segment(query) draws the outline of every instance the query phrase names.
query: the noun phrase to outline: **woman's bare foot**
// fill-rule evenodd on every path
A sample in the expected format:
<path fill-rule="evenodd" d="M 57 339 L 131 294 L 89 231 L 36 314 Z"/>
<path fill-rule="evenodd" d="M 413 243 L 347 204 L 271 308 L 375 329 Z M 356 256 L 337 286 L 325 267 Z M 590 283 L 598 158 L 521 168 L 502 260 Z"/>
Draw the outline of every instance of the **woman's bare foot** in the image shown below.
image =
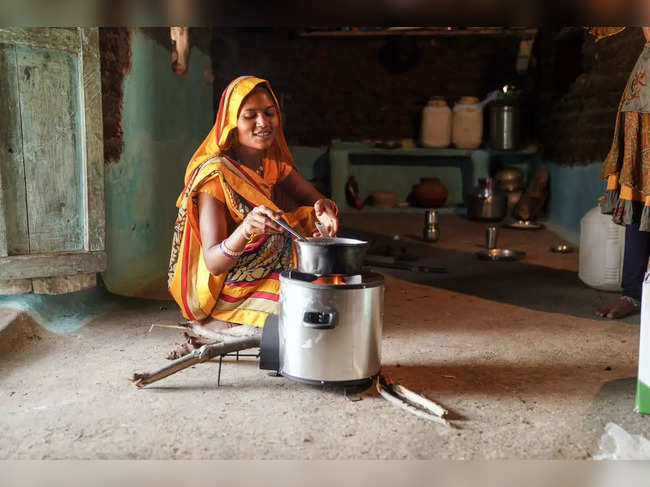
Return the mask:
<path fill-rule="evenodd" d="M 240 325 L 236 323 L 226 322 L 210 317 L 207 318 L 198 322 L 204 327 L 215 332 L 223 332 L 223 331 Z"/>
<path fill-rule="evenodd" d="M 615 304 L 601 307 L 596 310 L 596 316 L 612 319 L 618 319 L 638 313 L 640 308 L 638 301 L 623 295 Z"/>
<path fill-rule="evenodd" d="M 201 326 L 220 335 L 239 337 L 244 336 L 253 336 L 261 333 L 261 328 L 250 325 L 239 324 L 237 323 L 226 322 L 210 317 L 200 321 Z"/>

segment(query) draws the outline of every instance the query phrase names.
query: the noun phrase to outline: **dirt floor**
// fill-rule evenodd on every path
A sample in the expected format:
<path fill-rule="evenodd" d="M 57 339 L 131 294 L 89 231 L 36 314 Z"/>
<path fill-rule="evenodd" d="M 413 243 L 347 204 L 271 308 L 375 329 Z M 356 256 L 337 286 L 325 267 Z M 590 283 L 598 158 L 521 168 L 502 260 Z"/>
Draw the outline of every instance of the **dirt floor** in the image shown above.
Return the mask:
<path fill-rule="evenodd" d="M 402 255 L 430 265 L 447 266 L 448 274 L 423 274 L 384 270 L 386 281 L 382 374 L 447 406 L 456 430 L 421 420 L 389 404 L 372 388 L 361 394 L 361 402 L 347 401 L 339 390 L 309 386 L 267 375 L 253 358 L 224 361 L 221 386 L 217 387 L 217 364 L 201 364 L 139 391 L 128 380 L 134 371 L 154 370 L 165 363 L 165 355 L 180 338 L 179 330 L 158 327 L 150 331 L 151 323 L 175 324 L 181 318 L 174 303 L 116 299 L 111 311 L 100 315 L 79 330 L 61 334 L 52 334 L 21 313 L 0 334 L 0 459 L 84 458 L 95 459 L 419 459 L 442 458 L 465 459 L 525 458 L 548 459 L 588 459 L 598 452 L 598 443 L 607 422 L 615 422 L 629 432 L 650 437 L 650 418 L 633 412 L 639 326 L 639 316 L 620 321 L 595 319 L 592 312 L 598 305 L 616 299 L 617 295 L 588 289 L 577 277 L 577 253 L 560 255 L 549 252 L 549 246 L 562 240 L 549 231 L 501 230 L 501 245 L 528 252 L 525 260 L 515 263 L 479 262 L 473 255 L 483 243 L 485 223 L 471 222 L 453 215 L 441 215 L 441 240 L 433 245 L 417 241 L 422 215 L 348 214 L 342 220 L 350 236 L 363 233 L 374 241 L 371 252 Z"/>

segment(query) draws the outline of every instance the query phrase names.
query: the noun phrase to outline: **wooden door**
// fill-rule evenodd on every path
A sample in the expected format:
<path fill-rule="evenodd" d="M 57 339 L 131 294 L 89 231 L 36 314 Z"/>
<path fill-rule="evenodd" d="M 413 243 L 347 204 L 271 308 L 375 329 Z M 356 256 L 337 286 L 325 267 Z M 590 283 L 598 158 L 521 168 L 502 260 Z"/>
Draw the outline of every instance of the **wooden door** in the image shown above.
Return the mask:
<path fill-rule="evenodd" d="M 104 244 L 105 222 L 100 70 L 97 29 L 40 29 L 0 29 L 0 113 L 7 114 L 0 118 L 0 280 L 4 288 L 27 291 L 48 279 L 63 276 L 91 276 L 105 269 L 106 263 Z"/>

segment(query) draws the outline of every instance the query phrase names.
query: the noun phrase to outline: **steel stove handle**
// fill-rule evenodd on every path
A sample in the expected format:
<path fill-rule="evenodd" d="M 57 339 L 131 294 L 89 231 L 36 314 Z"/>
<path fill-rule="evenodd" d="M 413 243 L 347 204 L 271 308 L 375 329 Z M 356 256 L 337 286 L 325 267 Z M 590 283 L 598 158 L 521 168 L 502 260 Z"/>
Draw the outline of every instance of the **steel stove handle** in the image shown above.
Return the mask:
<path fill-rule="evenodd" d="M 320 311 L 306 311 L 303 316 L 303 326 L 307 328 L 320 330 L 333 329 L 336 327 L 338 320 L 338 313 L 334 310 L 322 310 Z"/>

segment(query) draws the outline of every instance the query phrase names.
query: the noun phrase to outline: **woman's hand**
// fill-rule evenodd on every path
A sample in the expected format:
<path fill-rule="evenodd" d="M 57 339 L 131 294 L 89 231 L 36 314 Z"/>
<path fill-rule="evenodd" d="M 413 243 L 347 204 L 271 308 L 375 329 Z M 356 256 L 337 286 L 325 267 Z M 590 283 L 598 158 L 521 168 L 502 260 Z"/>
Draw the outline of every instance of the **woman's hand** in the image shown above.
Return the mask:
<path fill-rule="evenodd" d="M 321 236 L 325 237 L 330 236 L 332 237 L 337 235 L 338 229 L 338 219 L 337 217 L 338 209 L 334 201 L 327 199 L 319 199 L 314 204 L 314 208 L 316 216 L 320 223 L 323 224 L 329 235 L 321 235 L 319 231 L 314 232 L 314 236 Z"/>
<path fill-rule="evenodd" d="M 280 233 L 284 231 L 283 228 L 273 221 L 273 218 L 277 219 L 281 218 L 283 211 L 275 211 L 264 206 L 257 206 L 247 214 L 242 223 L 244 234 L 248 239 L 255 234 L 269 234 Z"/>

